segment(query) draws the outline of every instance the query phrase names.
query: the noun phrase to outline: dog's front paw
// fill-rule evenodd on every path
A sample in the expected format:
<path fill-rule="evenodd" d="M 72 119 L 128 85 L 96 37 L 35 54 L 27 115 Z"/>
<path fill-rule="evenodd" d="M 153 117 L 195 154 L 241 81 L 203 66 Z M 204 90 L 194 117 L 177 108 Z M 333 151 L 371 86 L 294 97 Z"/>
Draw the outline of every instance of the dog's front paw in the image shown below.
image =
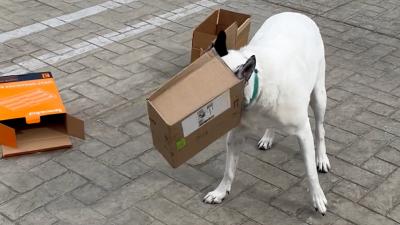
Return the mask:
<path fill-rule="evenodd" d="M 318 172 L 327 173 L 331 168 L 329 160 L 326 154 L 320 154 L 322 155 L 317 155 L 316 159 L 316 163 Z"/>
<path fill-rule="evenodd" d="M 258 149 L 263 150 L 267 150 L 271 148 L 273 143 L 274 135 L 272 131 L 266 131 L 265 133 L 258 143 Z"/>
<path fill-rule="evenodd" d="M 203 198 L 203 202 L 211 204 L 218 204 L 222 202 L 227 194 L 229 194 L 229 191 L 221 191 L 215 190 L 211 192 L 210 192 Z"/>
<path fill-rule="evenodd" d="M 327 200 L 323 191 L 321 188 L 322 187 L 319 187 L 315 189 L 317 190 L 311 192 L 312 197 L 313 205 L 316 211 L 318 211 L 324 216 L 326 212 Z"/>

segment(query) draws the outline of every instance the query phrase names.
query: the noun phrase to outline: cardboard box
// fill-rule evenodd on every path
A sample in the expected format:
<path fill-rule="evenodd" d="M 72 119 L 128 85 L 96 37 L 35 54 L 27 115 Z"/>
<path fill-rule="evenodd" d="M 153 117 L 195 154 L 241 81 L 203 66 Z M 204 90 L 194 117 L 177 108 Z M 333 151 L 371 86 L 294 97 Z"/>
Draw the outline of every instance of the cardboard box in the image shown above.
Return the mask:
<path fill-rule="evenodd" d="M 151 131 L 154 145 L 165 158 L 174 169 L 186 161 L 237 125 L 240 121 L 243 96 L 244 82 L 237 78 L 217 54 L 213 51 L 208 51 L 195 61 L 171 79 L 151 95 L 147 100 L 147 105 Z"/>
<path fill-rule="evenodd" d="M 2 145 L 2 156 L 6 157 L 36 152 L 62 148 L 71 147 L 70 135 L 84 139 L 84 123 L 79 119 L 67 114 L 55 82 L 50 72 L 44 72 L 42 73 L 33 73 L 22 75 L 4 76 L 0 78 L 0 143 Z"/>
<path fill-rule="evenodd" d="M 192 62 L 200 56 L 205 51 L 209 48 L 216 38 L 218 33 L 222 30 L 225 30 L 227 38 L 227 49 L 238 49 L 244 46 L 248 43 L 249 34 L 250 30 L 250 15 L 234 12 L 222 9 L 220 9 L 215 11 L 205 20 L 193 31 L 192 48 L 191 60 Z"/>

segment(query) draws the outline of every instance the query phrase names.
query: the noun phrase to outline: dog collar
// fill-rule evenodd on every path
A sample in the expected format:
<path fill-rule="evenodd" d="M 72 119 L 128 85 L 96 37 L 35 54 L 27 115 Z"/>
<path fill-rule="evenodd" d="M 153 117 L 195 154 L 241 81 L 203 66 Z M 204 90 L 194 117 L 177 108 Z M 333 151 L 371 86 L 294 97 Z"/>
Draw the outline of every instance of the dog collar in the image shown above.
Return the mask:
<path fill-rule="evenodd" d="M 253 103 L 257 97 L 259 86 L 258 70 L 256 69 L 254 69 L 253 76 L 254 76 L 253 91 L 252 95 L 250 99 L 249 105 Z"/>

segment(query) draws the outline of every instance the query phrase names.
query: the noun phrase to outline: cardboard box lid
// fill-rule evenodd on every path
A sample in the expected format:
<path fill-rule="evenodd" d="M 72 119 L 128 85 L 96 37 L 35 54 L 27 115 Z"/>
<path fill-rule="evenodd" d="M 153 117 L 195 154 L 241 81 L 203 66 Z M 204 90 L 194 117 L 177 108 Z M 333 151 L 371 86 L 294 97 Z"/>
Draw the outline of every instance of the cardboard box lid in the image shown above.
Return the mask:
<path fill-rule="evenodd" d="M 25 118 L 27 124 L 40 123 L 40 116 L 65 113 L 65 108 L 57 88 L 55 81 L 50 72 L 44 72 L 42 73 L 32 73 L 21 75 L 4 76 L 0 78 L 0 121 L 21 118 Z"/>
<path fill-rule="evenodd" d="M 168 125 L 172 125 L 178 122 L 196 110 L 235 85 L 241 82 L 231 71 L 214 51 L 208 51 L 195 61 L 179 73 L 149 97 L 148 100 L 150 103 Z"/>

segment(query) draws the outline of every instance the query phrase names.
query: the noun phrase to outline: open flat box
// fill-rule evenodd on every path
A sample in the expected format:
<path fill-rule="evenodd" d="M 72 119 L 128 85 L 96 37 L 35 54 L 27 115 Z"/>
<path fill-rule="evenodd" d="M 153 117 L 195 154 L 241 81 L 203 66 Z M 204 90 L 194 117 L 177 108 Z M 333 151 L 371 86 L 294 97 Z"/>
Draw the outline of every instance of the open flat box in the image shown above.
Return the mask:
<path fill-rule="evenodd" d="M 222 9 L 220 9 L 215 11 L 205 20 L 198 26 L 197 26 L 193 32 L 192 47 L 191 60 L 192 62 L 196 59 L 208 49 L 214 41 L 220 31 L 225 30 L 227 38 L 227 49 L 238 49 L 244 46 L 248 43 L 249 34 L 250 30 L 250 15 L 245 14 Z"/>
<path fill-rule="evenodd" d="M 151 131 L 154 145 L 169 163 L 174 169 L 185 162 L 238 124 L 240 120 L 243 97 L 244 82 L 238 79 L 214 51 L 208 51 L 167 82 L 147 99 L 147 105 Z"/>
<path fill-rule="evenodd" d="M 72 146 L 69 135 L 84 139 L 84 123 L 79 119 L 67 114 L 55 82 L 50 72 L 44 72 L 42 73 L 33 73 L 21 75 L 6 76 L 0 77 L 0 143 L 2 146 L 2 156 L 6 157 L 56 149 L 64 148 Z"/>

